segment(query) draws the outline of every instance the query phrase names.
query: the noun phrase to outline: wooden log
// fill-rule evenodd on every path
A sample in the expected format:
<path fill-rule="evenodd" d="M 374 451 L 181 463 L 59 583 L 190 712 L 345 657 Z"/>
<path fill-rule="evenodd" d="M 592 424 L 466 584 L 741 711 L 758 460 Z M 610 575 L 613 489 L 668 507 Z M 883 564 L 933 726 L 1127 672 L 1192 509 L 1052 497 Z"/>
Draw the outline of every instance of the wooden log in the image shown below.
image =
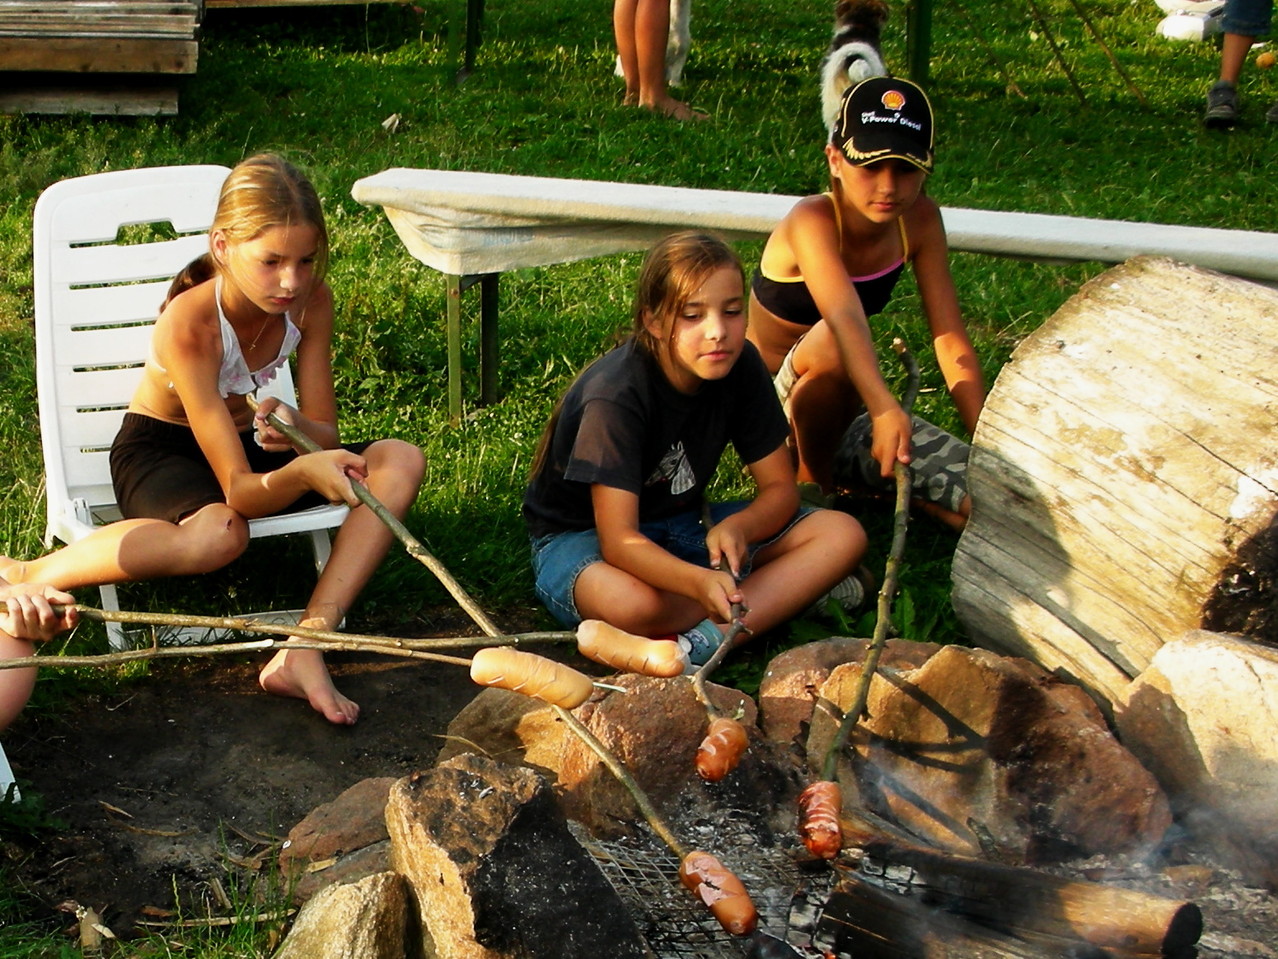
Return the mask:
<path fill-rule="evenodd" d="M 1095 278 L 1017 348 L 992 389 L 977 428 L 969 468 L 974 513 L 957 547 L 953 568 L 955 609 L 974 643 L 1025 657 L 1079 681 L 1106 705 L 1113 703 L 1164 643 L 1199 625 L 1201 610 L 1236 547 L 1272 522 L 1278 485 L 1278 446 L 1273 437 L 1278 397 L 1278 290 L 1164 259 L 1140 256 Z"/>
<path fill-rule="evenodd" d="M 843 860 L 836 864 L 842 876 L 856 879 L 866 856 L 881 866 L 903 867 L 914 873 L 912 881 L 922 904 L 999 928 L 1023 940 L 1085 943 L 1101 949 L 1156 955 L 1191 955 L 1204 927 L 1200 908 L 1194 903 L 1101 883 L 1071 880 L 1039 871 L 946 854 L 863 832 L 848 843 L 860 850 L 862 861 Z M 855 827 L 848 828 L 849 835 L 856 836 Z"/>
<path fill-rule="evenodd" d="M 1043 959 L 1048 956 L 1072 959 L 1137 959 L 1138 954 L 1098 947 L 1075 939 L 1058 939 L 1040 934 L 1018 935 L 947 913 L 913 896 L 891 892 L 850 876 L 841 879 L 824 906 L 816 930 L 815 943 L 837 955 L 868 959 Z"/>

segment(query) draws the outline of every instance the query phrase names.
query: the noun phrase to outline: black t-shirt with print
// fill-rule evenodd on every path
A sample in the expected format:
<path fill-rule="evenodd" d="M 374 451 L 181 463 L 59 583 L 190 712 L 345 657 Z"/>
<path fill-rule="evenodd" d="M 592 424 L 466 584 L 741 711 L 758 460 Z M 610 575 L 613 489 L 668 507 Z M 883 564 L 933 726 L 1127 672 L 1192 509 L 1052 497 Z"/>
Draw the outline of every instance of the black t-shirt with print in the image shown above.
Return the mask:
<path fill-rule="evenodd" d="M 641 523 L 701 507 L 703 492 L 729 442 L 745 464 L 753 463 L 775 451 L 788 436 L 788 425 L 769 376 L 755 347 L 746 341 L 742 354 L 725 378 L 704 382 L 696 394 L 684 395 L 672 387 L 654 359 L 629 340 L 589 366 L 567 391 L 543 468 L 527 487 L 522 510 L 532 538 L 596 526 L 589 487 L 596 483 L 638 494 Z"/>

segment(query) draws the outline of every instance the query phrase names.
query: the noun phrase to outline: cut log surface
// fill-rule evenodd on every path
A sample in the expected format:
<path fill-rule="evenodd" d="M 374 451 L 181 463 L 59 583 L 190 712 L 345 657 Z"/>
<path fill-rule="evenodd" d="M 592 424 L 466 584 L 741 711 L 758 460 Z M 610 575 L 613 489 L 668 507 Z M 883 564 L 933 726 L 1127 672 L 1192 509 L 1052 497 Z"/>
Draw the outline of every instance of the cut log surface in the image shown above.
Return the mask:
<path fill-rule="evenodd" d="M 1163 644 L 1200 624 L 1202 606 L 1237 546 L 1272 521 L 1278 478 L 1278 290 L 1159 258 L 1139 257 L 1106 272 L 1086 285 L 1016 350 L 991 391 L 976 431 L 969 469 L 974 511 L 955 553 L 953 604 L 974 642 L 1065 673 L 1111 704 Z"/>

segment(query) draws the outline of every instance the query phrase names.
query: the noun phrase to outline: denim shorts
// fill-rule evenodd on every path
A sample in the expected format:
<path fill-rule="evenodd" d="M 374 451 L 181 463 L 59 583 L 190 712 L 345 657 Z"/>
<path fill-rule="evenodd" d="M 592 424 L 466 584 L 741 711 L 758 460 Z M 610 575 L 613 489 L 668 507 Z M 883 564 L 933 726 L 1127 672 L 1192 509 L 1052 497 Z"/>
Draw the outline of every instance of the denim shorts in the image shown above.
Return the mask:
<path fill-rule="evenodd" d="M 576 579 L 587 566 L 603 561 L 596 529 L 550 534 L 534 540 L 532 544 L 532 563 L 537 595 L 558 621 L 567 628 L 574 628 L 583 620 L 575 605 L 574 591 Z M 685 512 L 669 518 L 640 524 L 640 532 L 679 559 L 706 568 L 710 568 L 705 539 L 706 531 L 697 512 Z M 742 578 L 748 575 L 753 558 L 759 550 L 779 540 L 802 518 L 814 510 L 802 505 L 788 523 L 772 537 L 749 546 L 747 559 L 741 571 Z M 711 521 L 715 524 L 749 506 L 749 501 L 734 501 L 710 506 Z"/>
<path fill-rule="evenodd" d="M 1221 22 L 1223 31 L 1227 33 L 1253 37 L 1267 35 L 1270 30 L 1273 11 L 1273 0 L 1227 0 Z"/>

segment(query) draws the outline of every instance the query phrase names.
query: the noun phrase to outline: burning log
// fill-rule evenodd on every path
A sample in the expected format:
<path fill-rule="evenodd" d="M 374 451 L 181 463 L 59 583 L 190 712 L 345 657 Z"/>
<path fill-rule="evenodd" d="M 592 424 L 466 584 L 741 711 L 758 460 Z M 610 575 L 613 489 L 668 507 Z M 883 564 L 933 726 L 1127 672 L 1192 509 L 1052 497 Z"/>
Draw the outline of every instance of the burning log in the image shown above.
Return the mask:
<path fill-rule="evenodd" d="M 864 886 L 856 871 L 866 869 L 866 858 L 883 865 L 905 867 L 912 872 L 921 903 L 1004 930 L 1022 939 L 1046 939 L 1060 943 L 1084 943 L 1108 950 L 1168 956 L 1190 955 L 1203 930 L 1202 912 L 1194 903 L 1098 883 L 1071 880 L 1032 869 L 1019 868 L 947 854 L 864 833 L 858 838 L 850 836 L 846 845 L 856 845 L 861 853 L 859 864 L 846 857 L 835 864 L 843 879 Z"/>

